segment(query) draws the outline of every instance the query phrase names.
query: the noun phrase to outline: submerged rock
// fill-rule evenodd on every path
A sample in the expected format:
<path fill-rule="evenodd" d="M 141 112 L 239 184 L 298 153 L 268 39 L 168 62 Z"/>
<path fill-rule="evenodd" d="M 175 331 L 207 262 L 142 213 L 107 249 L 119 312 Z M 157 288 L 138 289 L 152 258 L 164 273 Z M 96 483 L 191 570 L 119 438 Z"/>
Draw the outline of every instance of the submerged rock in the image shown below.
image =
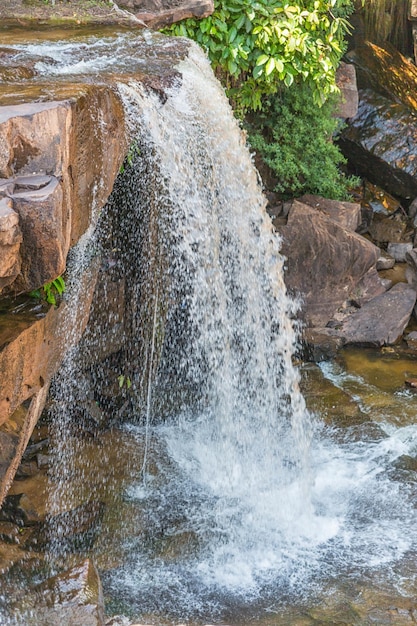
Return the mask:
<path fill-rule="evenodd" d="M 25 545 L 26 548 L 41 551 L 52 546 L 54 552 L 58 553 L 79 552 L 88 551 L 93 545 L 97 537 L 100 527 L 104 512 L 105 505 L 101 502 L 91 501 L 76 508 L 59 514 L 43 522 Z"/>
<path fill-rule="evenodd" d="M 22 612 L 26 620 L 24 624 L 40 626 L 104 626 L 104 600 L 101 582 L 94 562 L 90 559 L 86 559 L 74 567 L 49 579 L 35 588 L 23 601 L 24 610 Z"/>

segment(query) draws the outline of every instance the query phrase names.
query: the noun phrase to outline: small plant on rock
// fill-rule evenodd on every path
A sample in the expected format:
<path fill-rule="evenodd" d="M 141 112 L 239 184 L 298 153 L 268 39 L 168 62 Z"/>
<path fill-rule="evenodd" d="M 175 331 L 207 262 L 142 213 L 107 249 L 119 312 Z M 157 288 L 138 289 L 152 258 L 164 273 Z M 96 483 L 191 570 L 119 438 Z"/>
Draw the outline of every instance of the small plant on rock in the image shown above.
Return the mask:
<path fill-rule="evenodd" d="M 41 288 L 34 290 L 30 292 L 30 296 L 43 300 L 52 305 L 56 306 L 58 300 L 62 295 L 65 291 L 66 287 L 65 282 L 61 275 L 57 277 L 57 278 L 51 281 L 46 283 Z"/>

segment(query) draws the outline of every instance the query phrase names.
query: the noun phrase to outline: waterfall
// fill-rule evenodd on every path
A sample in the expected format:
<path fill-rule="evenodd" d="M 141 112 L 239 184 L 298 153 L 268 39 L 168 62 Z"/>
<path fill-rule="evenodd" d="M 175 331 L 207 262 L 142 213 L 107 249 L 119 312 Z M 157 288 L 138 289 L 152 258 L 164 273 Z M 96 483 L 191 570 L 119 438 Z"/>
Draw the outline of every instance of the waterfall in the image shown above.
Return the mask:
<path fill-rule="evenodd" d="M 363 597 L 369 604 L 369 620 L 375 621 L 374 609 L 387 593 L 407 600 L 415 594 L 415 478 L 411 470 L 417 451 L 414 396 L 395 391 L 395 398 L 332 363 L 321 364 L 321 376 L 332 384 L 323 390 L 338 417 L 332 426 L 307 412 L 293 360 L 297 337 L 294 320 L 297 306 L 285 291 L 279 236 L 274 233 L 245 138 L 202 51 L 180 40 L 177 48 L 162 35 L 127 33 L 111 37 L 42 43 L 18 48 L 35 54 L 37 68 L 53 82 L 85 75 L 87 83 L 112 74 L 111 84 L 124 106 L 130 149 L 105 208 L 93 212 L 95 222 L 72 253 L 69 265 L 66 324 L 58 332 L 72 346 L 71 332 L 88 283 L 96 283 L 89 323 L 78 347 L 71 350 L 53 383 L 49 407 L 53 442 L 48 509 L 49 525 L 35 548 L 47 549 L 47 571 L 63 571 L 85 555 L 93 556 L 101 571 L 109 615 L 121 613 L 137 622 L 171 626 L 175 623 L 295 624 L 307 621 L 345 622 L 347 605 L 354 615 L 363 614 Z M 20 626 L 39 623 L 36 606 L 20 596 L 21 606 L 6 623 Z M 14 581 L 12 571 L 0 599 L 6 606 Z M 33 566 L 36 583 L 41 575 L 35 558 Z M 146 68 L 149 80 L 135 80 Z"/>
<path fill-rule="evenodd" d="M 334 521 L 315 514 L 311 499 L 309 452 L 313 426 L 298 387 L 298 374 L 292 362 L 297 337 L 293 322 L 296 306 L 286 293 L 279 237 L 273 230 L 257 173 L 245 144 L 245 135 L 234 117 L 204 55 L 195 47 L 178 67 L 182 79 L 163 98 L 132 81 L 118 86 L 139 151 L 131 176 L 136 177 L 139 166 L 146 181 L 130 208 L 131 230 L 138 228 L 134 213 L 143 211 L 143 191 L 158 197 L 158 232 L 148 257 L 163 257 L 167 277 L 161 287 L 156 273 L 141 283 L 140 293 L 150 290 L 153 304 L 140 311 L 140 325 L 148 327 L 148 349 L 154 359 L 156 297 L 167 310 L 157 369 L 149 368 L 143 402 L 139 402 L 130 429 L 144 448 L 144 481 L 139 469 L 127 496 L 141 503 L 157 535 L 161 522 L 154 518 L 157 509 L 161 518 L 185 517 L 178 526 L 175 520 L 169 532 L 199 544 L 196 555 L 185 550 L 182 566 L 166 563 L 157 573 L 147 554 L 137 555 L 122 574 L 119 570 L 108 586 L 123 584 L 142 603 L 144 588 L 148 599 L 166 596 L 166 587 L 172 588 L 171 605 L 181 599 L 182 616 L 194 602 L 186 587 L 200 587 L 207 602 L 214 589 L 253 596 L 279 571 L 284 575 L 291 562 L 283 554 L 296 539 L 299 546 L 319 543 L 335 533 Z M 169 476 L 163 466 L 166 461 L 154 460 L 160 470 L 147 473 L 148 452 L 153 446 L 168 460 L 172 472 Z M 135 362 L 127 370 L 141 367 Z"/>

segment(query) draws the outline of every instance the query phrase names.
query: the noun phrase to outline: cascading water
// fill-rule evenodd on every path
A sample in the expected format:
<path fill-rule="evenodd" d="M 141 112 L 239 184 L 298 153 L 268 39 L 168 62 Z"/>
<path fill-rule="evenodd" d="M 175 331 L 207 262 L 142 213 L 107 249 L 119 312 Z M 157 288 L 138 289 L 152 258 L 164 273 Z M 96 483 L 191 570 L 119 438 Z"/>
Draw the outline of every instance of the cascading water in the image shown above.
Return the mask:
<path fill-rule="evenodd" d="M 156 92 L 133 80 L 119 80 L 117 90 L 123 102 L 133 143 L 130 156 L 102 215 L 94 241 L 109 283 L 96 292 L 98 315 L 77 352 L 72 354 L 55 381 L 56 437 L 51 504 L 52 514 L 90 499 L 107 501 L 100 537 L 92 551 L 101 566 L 109 613 L 123 612 L 138 621 L 157 624 L 221 622 L 235 624 L 314 624 L 290 617 L 293 604 L 303 607 L 337 596 L 335 603 L 371 587 L 411 596 L 415 578 L 413 559 L 416 537 L 413 482 L 400 483 L 388 470 L 398 456 L 417 452 L 417 427 L 394 424 L 391 414 L 381 411 L 378 434 L 344 432 L 322 425 L 309 414 L 298 388 L 299 376 L 291 361 L 297 339 L 291 319 L 296 307 L 285 293 L 278 239 L 265 212 L 263 196 L 242 133 L 203 54 L 192 45 L 188 58 L 178 64 L 178 79 Z M 115 492 L 114 479 L 121 467 L 104 472 L 113 450 L 103 447 L 90 454 L 91 440 L 72 432 L 87 394 L 102 410 L 108 421 L 93 428 L 121 428 L 120 447 L 128 479 L 121 494 Z M 47 52 L 55 61 L 41 64 L 45 72 L 68 74 L 81 71 L 94 73 L 94 47 L 102 70 L 114 67 L 114 53 L 120 50 L 123 70 L 128 64 L 128 47 L 121 36 L 108 53 L 106 44 L 96 42 L 88 48 L 73 43 Z M 352 398 L 362 416 L 374 408 L 366 402 L 377 392 L 356 379 L 352 385 L 335 366 L 322 366 L 323 375 Z M 123 285 L 125 319 L 107 318 L 102 311 L 114 307 L 112 280 Z M 69 546 L 62 543 L 63 526 L 50 543 L 51 563 L 69 555 Z M 136 52 L 153 44 L 149 34 L 146 43 L 134 44 Z M 105 387 L 122 392 L 119 404 Z M 409 412 L 414 412 L 415 401 L 411 398 Z"/>

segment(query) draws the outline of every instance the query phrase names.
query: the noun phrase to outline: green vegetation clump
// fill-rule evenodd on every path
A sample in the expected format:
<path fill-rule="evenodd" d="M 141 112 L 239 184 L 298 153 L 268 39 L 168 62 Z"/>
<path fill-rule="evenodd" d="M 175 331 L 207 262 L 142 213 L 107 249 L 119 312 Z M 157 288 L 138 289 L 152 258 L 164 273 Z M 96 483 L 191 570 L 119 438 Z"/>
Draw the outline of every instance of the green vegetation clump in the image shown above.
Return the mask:
<path fill-rule="evenodd" d="M 301 0 L 289 2 L 285 0 L 214 0 L 215 12 L 203 20 L 188 19 L 172 26 L 167 31 L 177 35 L 190 37 L 206 49 L 213 67 L 221 76 L 241 117 L 248 111 L 262 109 L 264 97 L 276 92 L 281 83 L 289 87 L 296 81 L 308 84 L 314 101 L 321 105 L 329 95 L 337 91 L 335 73 L 344 49 L 344 38 L 349 29 L 347 18 L 353 9 L 352 0 Z"/>
<path fill-rule="evenodd" d="M 329 198 L 343 200 L 349 198 L 349 187 L 353 187 L 359 181 L 346 177 L 338 167 L 346 161 L 337 146 L 331 140 L 340 123 L 334 116 L 335 98 L 329 98 L 320 108 L 313 102 L 309 88 L 301 83 L 289 89 L 284 89 L 266 103 L 263 111 L 252 118 L 247 124 L 250 144 L 259 154 L 272 171 L 277 180 L 275 190 L 285 197 L 299 196 L 305 193 L 317 194 Z"/>
<path fill-rule="evenodd" d="M 344 177 L 338 166 L 344 162 L 342 154 L 331 140 L 339 122 L 333 117 L 338 89 L 336 83 L 336 71 L 346 46 L 345 37 L 350 28 L 348 18 L 355 8 L 351 0 L 247 0 L 214 0 L 215 12 L 204 20 L 188 19 L 174 25 L 167 30 L 171 33 L 192 38 L 206 49 L 214 70 L 222 81 L 237 116 L 247 121 L 250 142 L 278 179 L 276 190 L 285 196 L 313 193 L 336 199 L 346 199 L 352 181 Z"/>

